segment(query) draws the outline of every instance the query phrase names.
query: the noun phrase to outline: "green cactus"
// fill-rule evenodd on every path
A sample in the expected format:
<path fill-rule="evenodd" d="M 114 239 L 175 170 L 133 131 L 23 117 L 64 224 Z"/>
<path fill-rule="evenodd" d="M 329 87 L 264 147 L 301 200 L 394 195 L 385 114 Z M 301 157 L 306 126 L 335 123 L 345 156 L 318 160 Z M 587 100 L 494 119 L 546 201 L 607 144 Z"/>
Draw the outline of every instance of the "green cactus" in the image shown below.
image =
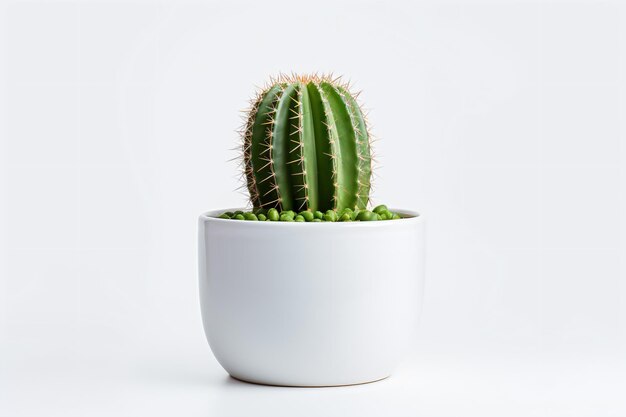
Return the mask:
<path fill-rule="evenodd" d="M 329 76 L 281 76 L 271 82 L 253 102 L 243 129 L 243 158 L 247 185 L 252 205 L 257 207 L 299 211 L 305 210 L 318 211 L 353 209 L 365 209 L 368 204 L 371 180 L 371 162 L 370 137 L 364 116 L 354 96 L 348 91 L 348 86 Z"/>

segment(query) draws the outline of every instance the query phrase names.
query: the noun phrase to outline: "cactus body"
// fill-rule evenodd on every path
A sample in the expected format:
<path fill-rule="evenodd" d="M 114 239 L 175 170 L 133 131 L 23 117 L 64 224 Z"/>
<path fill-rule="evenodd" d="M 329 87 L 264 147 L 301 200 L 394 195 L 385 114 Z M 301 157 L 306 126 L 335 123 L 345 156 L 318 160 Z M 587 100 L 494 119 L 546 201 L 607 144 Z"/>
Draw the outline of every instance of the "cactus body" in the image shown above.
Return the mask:
<path fill-rule="evenodd" d="M 243 132 L 243 155 L 247 185 L 253 207 L 284 210 L 318 210 L 365 209 L 369 200 L 371 173 L 370 137 L 364 116 L 356 100 L 345 86 L 328 77 L 308 76 L 281 76 L 259 94 L 249 112 Z"/>

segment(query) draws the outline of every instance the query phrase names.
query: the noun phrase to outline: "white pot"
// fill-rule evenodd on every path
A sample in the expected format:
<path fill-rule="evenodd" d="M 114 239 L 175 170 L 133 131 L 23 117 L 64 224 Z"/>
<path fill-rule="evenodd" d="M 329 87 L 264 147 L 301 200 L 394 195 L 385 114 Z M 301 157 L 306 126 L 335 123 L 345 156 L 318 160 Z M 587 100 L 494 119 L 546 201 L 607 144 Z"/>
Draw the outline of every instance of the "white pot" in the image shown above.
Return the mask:
<path fill-rule="evenodd" d="M 222 211 L 209 212 L 199 217 L 199 269 L 200 299 L 205 333 L 215 357 L 229 374 L 238 379 L 263 384 L 293 386 L 331 386 L 372 382 L 389 376 L 409 345 L 417 325 L 423 289 L 424 241 L 423 218 L 415 213 L 402 210 L 393 210 L 410 217 L 399 220 L 371 222 L 315 223 L 240 221 L 216 218 Z"/>

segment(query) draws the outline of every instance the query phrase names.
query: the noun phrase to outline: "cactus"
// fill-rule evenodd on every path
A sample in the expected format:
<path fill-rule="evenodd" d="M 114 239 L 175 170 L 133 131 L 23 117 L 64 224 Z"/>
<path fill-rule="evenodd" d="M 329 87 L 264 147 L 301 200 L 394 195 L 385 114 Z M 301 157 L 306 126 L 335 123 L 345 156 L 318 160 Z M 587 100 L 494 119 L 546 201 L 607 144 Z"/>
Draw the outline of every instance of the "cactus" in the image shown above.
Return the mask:
<path fill-rule="evenodd" d="M 336 78 L 315 75 L 297 76 L 287 76 L 281 75 L 269 83 L 253 101 L 242 130 L 243 142 L 243 160 L 247 187 L 253 207 L 258 208 L 300 211 L 304 210 L 319 211 L 350 209 L 365 209 L 368 203 L 371 184 L 371 163 L 370 138 L 365 119 L 355 96 L 350 93 L 348 85 L 342 83 Z"/>

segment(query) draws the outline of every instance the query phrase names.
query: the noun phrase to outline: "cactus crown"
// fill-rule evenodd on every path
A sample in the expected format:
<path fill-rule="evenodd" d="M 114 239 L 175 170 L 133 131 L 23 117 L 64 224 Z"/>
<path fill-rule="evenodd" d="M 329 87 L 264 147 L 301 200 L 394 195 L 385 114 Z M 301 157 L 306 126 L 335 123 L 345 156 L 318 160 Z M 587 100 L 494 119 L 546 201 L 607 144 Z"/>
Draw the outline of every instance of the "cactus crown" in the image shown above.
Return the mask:
<path fill-rule="evenodd" d="M 349 86 L 336 78 L 323 75 L 280 75 L 269 83 L 253 100 L 242 131 L 243 141 L 243 159 L 247 187 L 252 205 L 260 208 L 284 210 L 320 210 L 365 209 L 369 201 L 372 168 L 371 164 L 370 137 L 365 118 L 355 96 L 349 92 Z"/>

